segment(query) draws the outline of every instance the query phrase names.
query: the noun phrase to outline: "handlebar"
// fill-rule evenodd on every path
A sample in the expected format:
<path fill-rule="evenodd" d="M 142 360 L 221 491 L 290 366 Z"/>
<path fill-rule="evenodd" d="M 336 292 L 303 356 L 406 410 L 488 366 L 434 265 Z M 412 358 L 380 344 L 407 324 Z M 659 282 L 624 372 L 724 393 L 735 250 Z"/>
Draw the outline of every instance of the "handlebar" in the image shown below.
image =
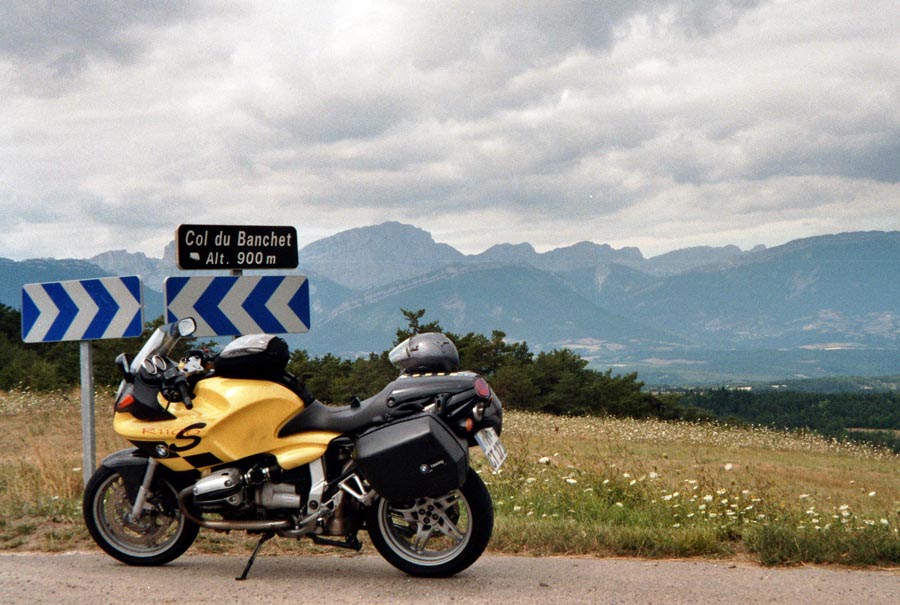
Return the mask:
<path fill-rule="evenodd" d="M 182 401 L 187 409 L 193 409 L 193 403 L 186 377 L 178 367 L 173 364 L 169 366 L 163 374 L 163 395 L 170 399 L 173 399 L 166 394 L 166 389 L 171 394 L 173 389 L 177 395 L 179 400 Z"/>
<path fill-rule="evenodd" d="M 177 381 L 176 386 L 184 404 L 187 409 L 193 409 L 193 404 L 192 399 L 190 394 L 186 379 L 182 376 L 181 379 Z"/>

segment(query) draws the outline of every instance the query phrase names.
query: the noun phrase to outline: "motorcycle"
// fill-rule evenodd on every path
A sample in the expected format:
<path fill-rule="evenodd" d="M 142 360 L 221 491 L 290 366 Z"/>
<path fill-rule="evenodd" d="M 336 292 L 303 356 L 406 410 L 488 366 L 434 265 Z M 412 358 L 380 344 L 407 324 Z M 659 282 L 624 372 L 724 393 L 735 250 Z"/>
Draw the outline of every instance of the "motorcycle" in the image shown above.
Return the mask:
<path fill-rule="evenodd" d="M 302 382 L 285 370 L 290 355 L 284 339 L 269 335 L 247 335 L 231 341 L 216 357 L 201 349 L 189 349 L 177 362 L 170 358 L 178 341 L 196 331 L 196 322 L 190 318 L 159 326 L 133 359 L 122 353 L 115 361 L 123 376 L 114 404 L 114 431 L 134 446 L 107 456 L 85 486 L 83 515 L 92 539 L 109 555 L 129 565 L 161 565 L 176 559 L 191 546 L 201 528 L 223 532 L 241 530 L 261 536 L 239 579 L 245 579 L 263 543 L 273 537 L 310 538 L 317 544 L 360 550 L 359 530 L 366 530 L 377 551 L 393 566 L 412 576 L 445 578 L 471 566 L 485 550 L 493 529 L 493 503 L 482 479 L 469 465 L 469 448 L 480 446 L 495 471 L 502 465 L 507 453 L 499 439 L 502 428 L 502 404 L 484 378 L 475 373 L 459 371 L 458 351 L 450 340 L 438 333 L 416 334 L 395 347 L 388 357 L 401 374 L 372 397 L 336 407 L 318 402 Z"/>

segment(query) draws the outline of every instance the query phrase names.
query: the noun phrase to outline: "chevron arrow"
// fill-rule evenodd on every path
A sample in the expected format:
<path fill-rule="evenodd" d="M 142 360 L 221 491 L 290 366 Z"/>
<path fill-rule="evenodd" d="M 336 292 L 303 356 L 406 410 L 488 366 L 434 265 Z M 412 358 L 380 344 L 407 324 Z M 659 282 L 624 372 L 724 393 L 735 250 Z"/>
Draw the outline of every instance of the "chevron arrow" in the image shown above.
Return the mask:
<path fill-rule="evenodd" d="M 23 287 L 22 296 L 23 300 L 22 309 L 22 337 L 25 342 L 44 342 L 46 335 L 59 313 L 58 308 L 41 284 L 30 284 Z"/>
<path fill-rule="evenodd" d="M 310 321 L 308 281 L 303 275 L 280 276 L 170 277 L 165 282 L 167 321 L 173 321 L 192 316 L 197 322 L 196 336 L 221 336 L 256 333 L 300 333 L 308 331 Z"/>
<path fill-rule="evenodd" d="M 69 290 L 64 286 L 62 282 L 44 284 L 44 288 L 53 303 L 57 308 L 58 312 L 53 322 L 46 333 L 45 340 L 50 341 L 59 341 L 66 340 L 66 335 L 69 328 L 79 314 L 79 308 L 69 294 Z M 77 340 L 74 338 L 69 338 L 68 340 Z"/>
<path fill-rule="evenodd" d="M 250 317 L 254 318 L 263 332 L 276 333 L 290 332 L 269 310 L 268 305 L 271 301 L 272 296 L 283 282 L 282 278 L 274 277 L 262 277 L 241 306 Z"/>
<path fill-rule="evenodd" d="M 235 283 L 235 278 L 217 277 L 212 279 L 210 283 L 196 302 L 195 307 L 216 334 L 236 334 L 240 333 L 237 327 L 231 322 L 221 306 L 221 303 Z"/>

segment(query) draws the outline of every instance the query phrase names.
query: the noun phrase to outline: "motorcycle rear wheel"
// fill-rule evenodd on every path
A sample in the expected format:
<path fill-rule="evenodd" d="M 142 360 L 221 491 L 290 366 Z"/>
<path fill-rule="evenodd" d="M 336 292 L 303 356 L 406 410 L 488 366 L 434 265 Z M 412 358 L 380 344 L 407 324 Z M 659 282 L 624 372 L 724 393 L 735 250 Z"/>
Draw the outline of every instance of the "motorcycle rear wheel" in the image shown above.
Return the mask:
<path fill-rule="evenodd" d="M 378 500 L 367 512 L 366 526 L 373 544 L 382 556 L 392 565 L 410 575 L 421 577 L 448 577 L 463 571 L 479 558 L 487 546 L 493 530 L 493 506 L 490 495 L 480 477 L 470 467 L 464 486 L 447 494 L 431 498 L 421 498 L 406 503 L 390 503 L 383 499 Z"/>
<path fill-rule="evenodd" d="M 185 518 L 177 506 L 177 492 L 167 481 L 159 479 L 154 480 L 148 500 L 150 510 L 146 509 L 136 522 L 131 519 L 133 502 L 128 498 L 123 478 L 117 470 L 101 466 L 91 477 L 85 489 L 83 504 L 83 514 L 88 529 L 95 542 L 109 555 L 129 565 L 142 566 L 152 566 L 165 564 L 177 558 L 189 548 L 198 534 L 199 526 Z"/>

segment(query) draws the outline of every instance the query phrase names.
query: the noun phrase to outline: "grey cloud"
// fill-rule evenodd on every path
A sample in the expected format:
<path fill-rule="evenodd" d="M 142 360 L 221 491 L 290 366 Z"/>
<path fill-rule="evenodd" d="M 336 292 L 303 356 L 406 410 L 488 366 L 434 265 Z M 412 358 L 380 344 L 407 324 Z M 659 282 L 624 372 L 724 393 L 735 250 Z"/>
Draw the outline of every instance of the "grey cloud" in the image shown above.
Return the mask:
<path fill-rule="evenodd" d="M 766 157 L 758 168 L 757 174 L 766 176 L 775 175 L 801 176 L 808 175 L 841 177 L 851 179 L 868 179 L 889 183 L 900 183 L 900 145 L 897 141 L 900 133 L 895 133 L 892 138 L 868 144 L 861 148 L 855 146 L 849 142 L 844 146 L 824 149 L 800 149 L 791 157 Z"/>
<path fill-rule="evenodd" d="M 767 0 L 694 0 L 686 3 L 682 2 L 672 3 L 676 8 L 679 22 L 690 35 L 708 36 L 729 28 L 736 24 L 743 14 L 757 7 Z"/>
<path fill-rule="evenodd" d="M 39 199 L 4 188 L 0 190 L 0 216 L 2 216 L 4 225 L 7 229 L 19 225 L 35 224 L 60 221 L 66 217 L 66 210 L 69 206 L 67 196 L 54 194 L 43 196 Z"/>
<path fill-rule="evenodd" d="M 670 8 L 672 2 L 581 2 L 558 3 L 532 2 L 451 3 L 440 5 L 407 4 L 407 20 L 384 64 L 366 64 L 364 56 L 355 58 L 351 64 L 337 65 L 314 57 L 312 65 L 301 62 L 284 84 L 297 97 L 294 107 L 286 114 L 269 115 L 263 97 L 254 111 L 261 123 L 271 130 L 276 144 L 288 147 L 293 144 L 379 137 L 404 122 L 436 120 L 447 123 L 503 120 L 510 112 L 533 110 L 536 103 L 553 102 L 567 86 L 613 86 L 612 78 L 601 73 L 578 72 L 578 66 L 564 66 L 568 58 L 579 53 L 603 55 L 611 46 L 615 28 L 628 18 L 644 10 L 654 13 Z M 708 9 L 725 4 L 730 15 L 736 11 L 732 2 L 710 0 L 703 5 Z M 601 70 L 604 66 L 589 60 L 580 67 Z M 329 30 L 329 19 L 319 16 L 323 30 Z M 329 75 L 330 71 L 344 74 L 341 80 Z M 360 73 L 356 82 L 346 77 L 355 72 Z M 316 73 L 313 81 L 305 73 Z"/>
<path fill-rule="evenodd" d="M 857 24 L 850 32 L 830 25 L 864 17 L 867 11 L 847 3 L 821 23 L 800 18 L 821 11 L 820 3 L 767 3 L 734 0 L 583 2 L 409 2 L 398 3 L 172 4 L 134 5 L 100 4 L 96 16 L 74 4 L 64 9 L 71 16 L 40 14 L 47 24 L 18 30 L 0 15 L 0 62 L 18 62 L 0 76 L 17 78 L 25 93 L 0 100 L 0 110 L 25 118 L 0 129 L 1 180 L 47 207 L 80 208 L 88 221 L 113 232 L 118 225 L 145 240 L 182 214 L 197 222 L 241 221 L 251 206 L 259 221 L 283 218 L 320 232 L 392 219 L 434 226 L 489 247 L 482 225 L 488 220 L 519 231 L 489 237 L 552 246 L 585 239 L 665 236 L 670 243 L 688 231 L 696 238 L 720 231 L 726 239 L 746 230 L 751 215 L 755 238 L 780 221 L 782 231 L 823 224 L 816 204 L 837 203 L 860 185 L 870 186 L 865 200 L 896 199 L 889 185 L 898 181 L 900 126 L 894 111 L 896 56 L 869 50 L 860 61 L 858 49 L 879 48 L 886 38 Z M 33 221 L 57 224 L 72 215 L 67 211 Z M 43 88 L 49 97 L 32 104 L 26 93 Z M 52 99 L 54 87 L 69 86 L 71 94 Z"/>
<path fill-rule="evenodd" d="M 500 2 L 453 2 L 442 5 L 427 5 L 424 11 L 420 2 L 404 3 L 418 15 L 417 26 L 408 31 L 411 47 L 416 49 L 415 63 L 428 70 L 456 63 L 476 63 L 488 60 L 494 70 L 501 70 L 504 65 L 517 72 L 523 65 L 537 67 L 551 63 L 576 48 L 591 50 L 608 50 L 613 43 L 615 30 L 623 21 L 637 14 L 657 15 L 673 9 L 683 27 L 694 33 L 708 35 L 734 25 L 743 13 L 758 6 L 761 0 L 699 0 L 686 3 L 675 0 L 574 0 L 551 2 L 540 0 L 509 0 Z"/>
<path fill-rule="evenodd" d="M 387 94 L 373 94 L 368 97 L 354 97 L 337 93 L 330 98 L 308 99 L 298 98 L 298 106 L 302 107 L 298 114 L 288 119 L 282 118 L 272 121 L 262 118 L 290 145 L 314 143 L 330 143 L 346 139 L 369 139 L 381 136 L 388 130 L 408 117 L 407 101 L 403 98 Z M 280 143 L 277 139 L 271 143 Z"/>
<path fill-rule="evenodd" d="M 136 0 L 81 2 L 50 2 L 22 0 L 0 3 L 0 56 L 21 63 L 42 65 L 53 79 L 64 81 L 78 75 L 94 56 L 125 63 L 133 60 L 149 41 L 139 39 L 131 30 L 137 27 L 156 27 L 197 16 L 199 7 L 196 3 Z M 19 86 L 39 93 L 52 94 L 60 90 L 48 84 L 26 80 Z"/>

